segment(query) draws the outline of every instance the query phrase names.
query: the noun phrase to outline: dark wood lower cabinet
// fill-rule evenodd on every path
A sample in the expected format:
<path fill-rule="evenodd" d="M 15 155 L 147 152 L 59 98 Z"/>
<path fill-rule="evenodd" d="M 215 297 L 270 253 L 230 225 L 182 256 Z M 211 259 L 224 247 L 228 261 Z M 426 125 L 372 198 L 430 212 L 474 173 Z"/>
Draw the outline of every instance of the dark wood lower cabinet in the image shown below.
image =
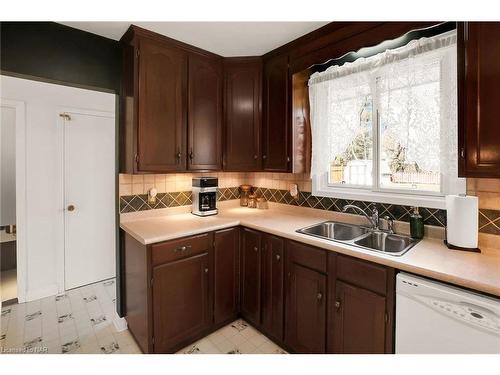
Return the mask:
<path fill-rule="evenodd" d="M 286 323 L 285 342 L 287 346 L 300 353 L 324 353 L 326 346 L 326 299 L 325 295 L 327 279 L 326 275 L 298 264 L 291 262 L 289 269 L 289 284 L 287 296 L 286 315 Z"/>
<path fill-rule="evenodd" d="M 251 229 L 236 227 L 149 245 L 142 245 L 128 234 L 124 234 L 125 256 L 125 312 L 130 331 L 144 353 L 172 353 L 241 316 L 279 345 L 292 352 L 301 353 L 393 353 L 395 274 L 394 269 L 321 249 Z"/>
<path fill-rule="evenodd" d="M 220 324 L 237 318 L 239 309 L 239 232 L 239 228 L 232 228 L 214 232 L 214 324 Z"/>
<path fill-rule="evenodd" d="M 284 266 L 285 262 L 284 253 L 284 239 L 272 235 L 264 234 L 262 240 L 263 244 L 262 267 L 262 329 L 267 335 L 279 340 L 283 340 L 284 306 Z"/>
<path fill-rule="evenodd" d="M 336 310 L 334 324 L 334 349 L 335 353 L 355 354 L 365 354 L 370 353 L 381 354 L 385 352 L 385 330 L 386 320 L 385 316 L 386 306 L 386 298 L 371 291 L 342 282 L 338 281 L 336 285 L 336 298 L 334 306 Z"/>
<path fill-rule="evenodd" d="M 241 315 L 252 324 L 256 326 L 260 326 L 261 298 L 261 233 L 244 227 L 242 233 L 241 262 Z"/>
<path fill-rule="evenodd" d="M 199 255 L 176 261 L 159 266 L 153 268 L 153 314 L 154 336 L 154 351 L 161 353 L 167 353 L 178 348 L 180 343 L 188 343 L 208 328 L 211 322 L 211 314 L 209 300 L 209 264 L 208 253 Z"/>

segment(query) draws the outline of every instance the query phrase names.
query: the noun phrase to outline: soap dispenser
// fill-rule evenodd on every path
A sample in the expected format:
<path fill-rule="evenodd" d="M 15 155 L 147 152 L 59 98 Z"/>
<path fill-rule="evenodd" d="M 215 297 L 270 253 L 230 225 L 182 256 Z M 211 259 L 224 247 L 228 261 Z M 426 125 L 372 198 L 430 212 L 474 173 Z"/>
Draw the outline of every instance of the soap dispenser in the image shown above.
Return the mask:
<path fill-rule="evenodd" d="M 421 215 L 420 216 L 418 207 L 412 207 L 412 213 L 410 216 L 410 233 L 412 238 L 417 239 L 422 239 L 424 236 L 424 228 L 423 219 Z"/>

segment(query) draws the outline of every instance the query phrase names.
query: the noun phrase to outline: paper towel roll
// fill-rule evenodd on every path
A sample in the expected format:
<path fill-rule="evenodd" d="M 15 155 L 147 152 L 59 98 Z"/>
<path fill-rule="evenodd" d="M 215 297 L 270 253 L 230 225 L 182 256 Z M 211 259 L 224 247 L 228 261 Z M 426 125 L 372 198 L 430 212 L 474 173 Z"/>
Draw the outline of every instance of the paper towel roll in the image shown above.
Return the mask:
<path fill-rule="evenodd" d="M 451 245 L 466 248 L 478 248 L 478 198 L 473 196 L 457 195 L 448 195 L 446 198 L 447 222 L 447 242 Z"/>

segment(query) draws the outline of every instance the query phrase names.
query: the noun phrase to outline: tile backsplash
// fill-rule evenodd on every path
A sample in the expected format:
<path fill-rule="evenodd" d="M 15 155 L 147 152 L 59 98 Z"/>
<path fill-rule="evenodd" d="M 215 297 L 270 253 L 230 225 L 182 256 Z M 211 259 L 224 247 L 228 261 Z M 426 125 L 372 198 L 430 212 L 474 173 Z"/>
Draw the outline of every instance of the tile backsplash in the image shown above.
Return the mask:
<path fill-rule="evenodd" d="M 250 184 L 256 187 L 258 196 L 264 196 L 268 201 L 335 211 L 340 211 L 344 204 L 355 204 L 362 208 L 366 208 L 371 202 L 355 201 L 322 197 L 315 197 L 311 195 L 311 180 L 308 174 L 274 173 L 266 172 L 245 173 L 228 172 L 198 173 L 132 175 L 120 174 L 119 180 L 120 208 L 121 213 L 134 211 L 172 207 L 191 204 L 191 179 L 196 176 L 209 176 L 218 177 L 219 181 L 218 200 L 239 199 L 238 186 L 242 184 Z M 467 194 L 479 196 L 479 232 L 490 234 L 500 235 L 500 180 L 490 179 L 467 179 Z M 382 204 L 377 204 L 381 217 L 387 216 L 400 221 L 409 221 L 409 206 Z M 420 209 L 425 225 L 446 226 L 446 211 L 427 208 Z M 154 187 L 159 192 L 157 202 L 152 205 L 147 202 L 147 191 Z M 299 200 L 292 199 L 288 192 L 291 183 L 296 183 L 301 193 Z"/>

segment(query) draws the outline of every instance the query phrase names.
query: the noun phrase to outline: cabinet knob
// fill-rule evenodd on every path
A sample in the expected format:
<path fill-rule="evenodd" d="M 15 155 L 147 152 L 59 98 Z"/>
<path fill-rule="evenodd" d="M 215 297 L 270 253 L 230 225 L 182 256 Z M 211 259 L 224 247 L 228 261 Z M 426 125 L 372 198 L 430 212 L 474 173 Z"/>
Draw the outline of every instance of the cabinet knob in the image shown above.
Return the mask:
<path fill-rule="evenodd" d="M 257 252 L 258 251 L 258 247 L 254 247 L 254 251 Z"/>
<path fill-rule="evenodd" d="M 268 158 L 266 157 L 268 156 L 264 154 L 262 157 L 264 159 Z"/>
<path fill-rule="evenodd" d="M 335 307 L 338 311 L 341 305 L 341 302 L 338 300 L 336 301 L 335 302 Z"/>
<path fill-rule="evenodd" d="M 209 269 L 207 268 L 205 268 L 204 272 L 207 273 L 208 273 Z"/>
<path fill-rule="evenodd" d="M 193 150 L 190 150 L 189 157 L 191 160 L 195 157 L 194 156 Z"/>
<path fill-rule="evenodd" d="M 189 249 L 190 248 L 192 247 L 189 245 L 183 245 L 185 246 L 181 246 L 175 249 L 176 252 L 183 252 Z"/>
<path fill-rule="evenodd" d="M 254 158 L 255 160 L 258 159 L 258 155 L 254 155 Z"/>
<path fill-rule="evenodd" d="M 179 159 L 180 159 L 182 155 L 180 151 L 176 154 L 176 158 Z"/>
<path fill-rule="evenodd" d="M 67 210 L 71 212 L 75 210 L 75 206 L 71 204 L 67 206 Z"/>
<path fill-rule="evenodd" d="M 318 292 L 317 295 L 317 300 L 320 301 L 322 300 L 323 296 L 321 292 Z"/>
<path fill-rule="evenodd" d="M 276 254 L 276 260 L 279 262 L 281 258 L 282 257 L 278 254 Z"/>

